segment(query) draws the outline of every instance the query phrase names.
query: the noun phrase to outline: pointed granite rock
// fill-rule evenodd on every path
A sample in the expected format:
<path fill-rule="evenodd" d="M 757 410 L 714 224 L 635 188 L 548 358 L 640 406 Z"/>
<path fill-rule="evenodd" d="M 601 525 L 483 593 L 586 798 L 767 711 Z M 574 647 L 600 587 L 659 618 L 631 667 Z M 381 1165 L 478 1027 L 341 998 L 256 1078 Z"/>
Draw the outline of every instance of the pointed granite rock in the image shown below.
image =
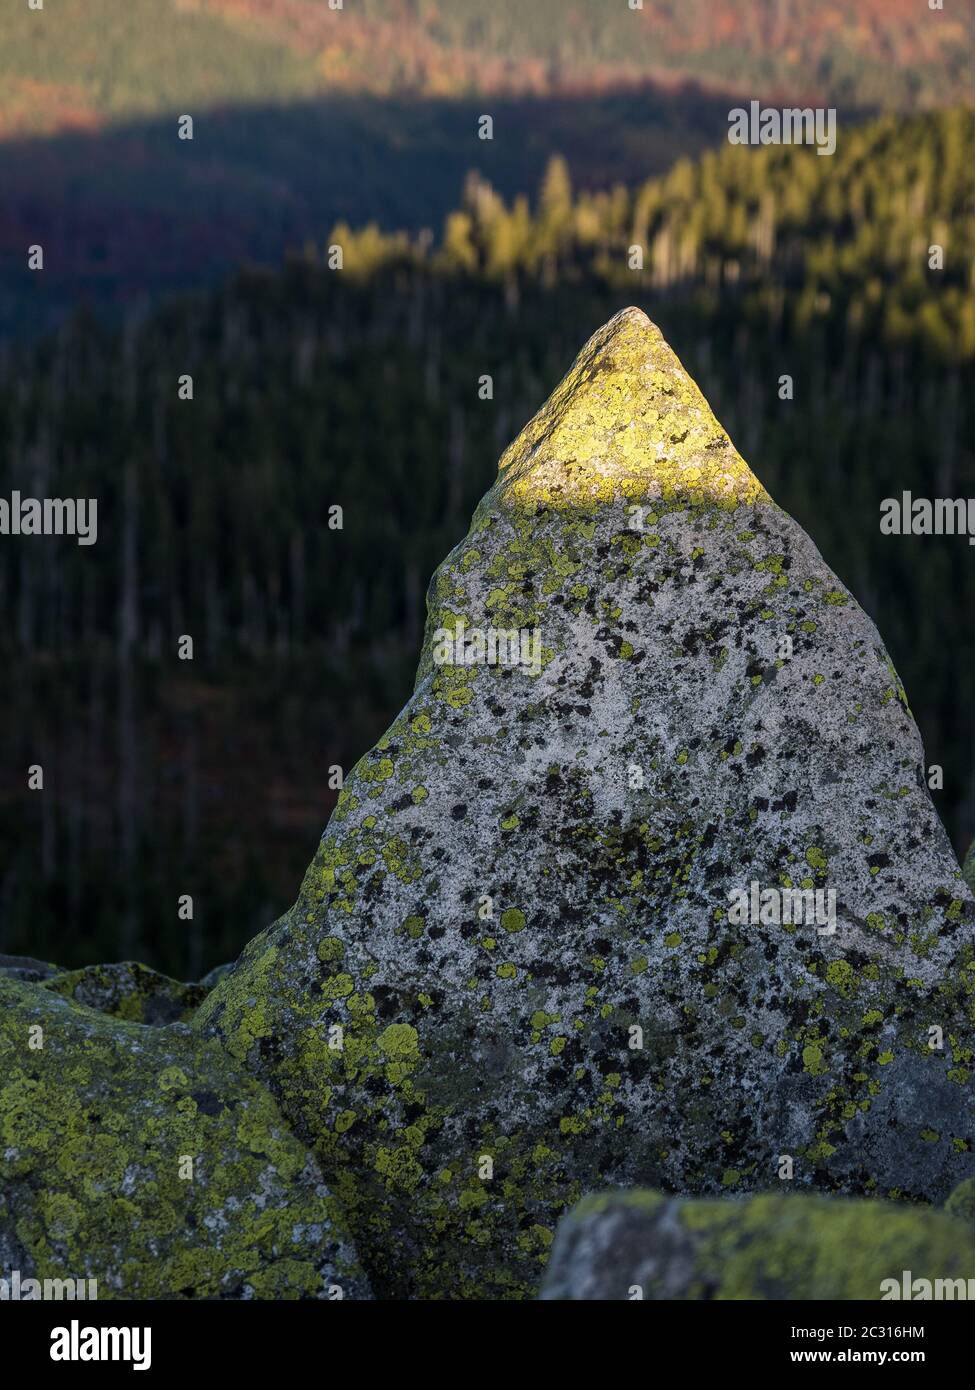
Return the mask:
<path fill-rule="evenodd" d="M 975 1167 L 972 1081 L 973 902 L 924 785 L 922 747 L 899 680 L 876 629 L 800 527 L 768 498 L 657 329 L 639 309 L 625 309 L 592 338 L 552 396 L 507 451 L 467 535 L 438 569 L 428 592 L 428 623 L 414 695 L 386 734 L 352 771 L 292 911 L 255 941 L 200 1009 L 199 1022 L 264 1078 L 341 1197 L 379 1295 L 520 1297 L 537 1289 L 559 1215 L 594 1186 L 639 1184 L 689 1194 L 808 1189 L 941 1202 Z M 769 890 L 821 894 L 822 921 L 735 921 L 752 897 L 774 919 Z"/>

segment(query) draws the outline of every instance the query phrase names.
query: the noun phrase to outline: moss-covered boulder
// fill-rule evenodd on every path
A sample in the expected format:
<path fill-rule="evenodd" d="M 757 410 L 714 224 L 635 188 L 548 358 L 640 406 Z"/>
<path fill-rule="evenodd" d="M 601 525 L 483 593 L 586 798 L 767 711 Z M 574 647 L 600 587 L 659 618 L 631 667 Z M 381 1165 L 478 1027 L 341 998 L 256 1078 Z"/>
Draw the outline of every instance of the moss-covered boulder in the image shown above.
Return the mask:
<path fill-rule="evenodd" d="M 975 893 L 975 841 L 970 847 L 964 863 L 963 874 L 966 882 L 971 890 Z"/>
<path fill-rule="evenodd" d="M 40 985 L 0 978 L 0 1270 L 19 1270 L 23 1279 L 96 1279 L 98 1298 L 362 1298 L 370 1295 L 336 1201 L 328 1192 L 316 1162 L 290 1132 L 267 1088 L 235 1063 L 218 1043 L 207 1043 L 183 1024 L 155 1028 L 119 1020 L 61 997 Z"/>
<path fill-rule="evenodd" d="M 265 1079 L 343 1201 L 378 1294 L 517 1297 L 536 1291 L 560 1214 L 598 1184 L 645 1185 L 695 1194 L 769 1188 L 789 1168 L 796 1188 L 939 1201 L 975 1169 L 973 1087 L 974 903 L 924 785 L 922 745 L 901 684 L 876 629 L 797 524 L 771 501 L 647 316 L 630 308 L 594 335 L 551 398 L 508 449 L 467 535 L 434 575 L 415 693 L 394 724 L 351 773 L 291 913 L 254 941 L 199 1009 L 199 1026 Z"/>
<path fill-rule="evenodd" d="M 175 980 L 136 962 L 122 962 L 87 967 L 72 971 L 60 972 L 43 980 L 45 988 L 77 1003 L 113 1017 L 157 1026 L 189 1019 L 211 988 L 206 982 L 186 983 Z"/>
<path fill-rule="evenodd" d="M 916 1297 L 975 1298 L 975 1230 L 938 1211 L 878 1201 L 767 1193 L 744 1200 L 684 1200 L 649 1191 L 606 1193 L 585 1198 L 560 1224 L 540 1297 L 549 1300 L 681 1299 L 842 1300 L 885 1300 Z"/>

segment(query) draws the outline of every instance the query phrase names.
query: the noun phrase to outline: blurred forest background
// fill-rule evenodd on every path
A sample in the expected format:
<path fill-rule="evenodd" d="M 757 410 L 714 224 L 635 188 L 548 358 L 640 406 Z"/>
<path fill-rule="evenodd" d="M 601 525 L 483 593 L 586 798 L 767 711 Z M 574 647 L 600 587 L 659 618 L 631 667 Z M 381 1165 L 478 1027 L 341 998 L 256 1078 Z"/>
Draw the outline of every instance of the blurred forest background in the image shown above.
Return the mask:
<path fill-rule="evenodd" d="M 305 0 L 50 0 L 43 10 L 0 18 L 0 492 L 99 498 L 99 542 L 0 539 L 0 666 L 5 694 L 0 752 L 0 948 L 74 964 L 134 956 L 188 979 L 229 958 L 290 903 L 335 799 L 328 768 L 351 769 L 410 695 L 430 573 L 461 536 L 504 447 L 550 391 L 588 335 L 622 305 L 636 302 L 660 324 L 749 463 L 876 620 L 907 688 L 931 762 L 945 767 L 935 801 L 960 853 L 975 833 L 975 571 L 964 539 L 881 537 L 878 503 L 904 489 L 929 497 L 975 496 L 975 114 L 975 19 L 898 0 L 801 7 L 786 0 L 648 0 L 638 13 L 615 1 L 346 0 L 342 12 Z M 779 96 L 841 105 L 838 153 L 727 145 L 729 106 Z M 476 140 L 477 114 L 495 115 L 495 141 Z M 176 115 L 194 114 L 194 142 L 176 140 Z M 44 272 L 25 269 L 30 243 L 45 245 Z M 45 767 L 44 793 L 25 788 L 31 763 Z M 194 921 L 177 920 L 177 896 L 194 895 Z M 195 660 L 177 660 L 182 633 L 195 637 Z M 344 269 L 327 268 L 330 243 L 343 245 Z M 928 268 L 931 244 L 945 247 L 944 270 Z M 193 376 L 194 401 L 178 399 L 178 378 Z M 632 244 L 645 247 L 644 269 L 627 268 Z M 781 375 L 794 377 L 795 399 L 779 399 Z M 328 528 L 331 506 L 343 507 L 344 529 Z M 478 398 L 482 375 L 493 376 L 493 400 Z"/>

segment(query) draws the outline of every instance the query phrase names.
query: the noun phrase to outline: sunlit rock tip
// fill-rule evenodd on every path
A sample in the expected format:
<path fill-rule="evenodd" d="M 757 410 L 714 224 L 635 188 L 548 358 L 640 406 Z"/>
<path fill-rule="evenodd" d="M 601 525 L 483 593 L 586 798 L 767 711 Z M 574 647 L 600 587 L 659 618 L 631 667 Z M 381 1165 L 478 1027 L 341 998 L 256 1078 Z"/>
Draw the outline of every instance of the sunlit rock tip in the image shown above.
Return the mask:
<path fill-rule="evenodd" d="M 634 502 L 657 498 L 730 508 L 765 496 L 763 489 L 733 446 L 706 401 L 659 330 L 641 309 L 630 307 L 619 312 L 592 336 L 551 396 L 502 456 L 496 488 L 501 503 L 525 507 L 584 508 L 619 497 Z"/>

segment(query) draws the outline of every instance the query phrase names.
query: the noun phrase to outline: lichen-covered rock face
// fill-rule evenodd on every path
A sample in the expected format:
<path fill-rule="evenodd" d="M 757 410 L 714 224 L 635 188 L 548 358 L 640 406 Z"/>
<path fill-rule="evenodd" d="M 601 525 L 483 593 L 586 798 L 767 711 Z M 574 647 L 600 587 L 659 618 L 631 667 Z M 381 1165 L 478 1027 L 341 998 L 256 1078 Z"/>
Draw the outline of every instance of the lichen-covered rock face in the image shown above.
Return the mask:
<path fill-rule="evenodd" d="M 544 1300 L 743 1300 L 883 1300 L 913 1298 L 970 1298 L 975 1292 L 975 1229 L 940 1212 L 881 1202 L 805 1195 L 766 1194 L 742 1201 L 669 1199 L 650 1190 L 602 1194 L 584 1199 L 560 1224 L 541 1294 Z"/>
<path fill-rule="evenodd" d="M 98 1298 L 359 1298 L 371 1296 L 335 1199 L 328 1193 L 317 1164 L 290 1132 L 267 1088 L 240 1068 L 217 1043 L 207 1043 L 183 1024 L 152 1028 L 119 1021 L 65 1000 L 38 985 L 0 978 L 0 1274 L 18 1270 L 22 1280 L 95 1280 Z"/>
<path fill-rule="evenodd" d="M 641 1184 L 694 1194 L 764 1189 L 791 1170 L 793 1187 L 939 1201 L 975 1168 L 972 1082 L 973 902 L 924 785 L 920 739 L 881 637 L 802 530 L 769 499 L 650 320 L 630 308 L 592 338 L 559 388 L 502 458 L 498 479 L 429 588 L 427 629 L 414 696 L 386 734 L 350 775 L 291 913 L 253 942 L 196 1017 L 266 1079 L 343 1201 L 378 1293 L 419 1296 L 522 1296 L 536 1291 L 559 1215 L 593 1186 Z M 765 921 L 738 921 L 755 884 Z M 818 899 L 823 917 L 793 925 Z M 782 891 L 804 895 L 785 910 Z"/>

